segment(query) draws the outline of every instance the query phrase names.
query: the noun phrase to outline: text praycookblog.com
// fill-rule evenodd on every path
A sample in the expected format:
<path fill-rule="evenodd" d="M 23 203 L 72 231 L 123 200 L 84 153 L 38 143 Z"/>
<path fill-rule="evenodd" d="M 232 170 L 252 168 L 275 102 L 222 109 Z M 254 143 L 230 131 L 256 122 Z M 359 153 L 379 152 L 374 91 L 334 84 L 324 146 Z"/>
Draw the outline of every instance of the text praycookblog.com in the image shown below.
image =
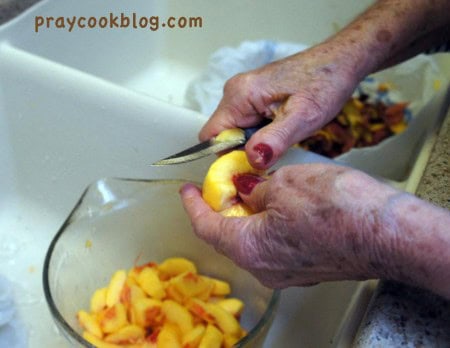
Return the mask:
<path fill-rule="evenodd" d="M 165 21 L 158 16 L 149 16 L 151 17 L 140 16 L 135 13 L 128 14 L 122 13 L 118 14 L 110 13 L 107 15 L 98 17 L 94 16 L 87 17 L 85 16 L 73 16 L 69 17 L 59 16 L 35 16 L 34 27 L 36 34 L 41 30 L 50 29 L 55 29 L 64 30 L 71 32 L 76 29 L 80 30 L 87 29 L 144 29 L 156 31 L 162 28 L 171 29 L 190 29 L 203 27 L 203 18 L 200 16 L 190 16 L 168 17 Z"/>

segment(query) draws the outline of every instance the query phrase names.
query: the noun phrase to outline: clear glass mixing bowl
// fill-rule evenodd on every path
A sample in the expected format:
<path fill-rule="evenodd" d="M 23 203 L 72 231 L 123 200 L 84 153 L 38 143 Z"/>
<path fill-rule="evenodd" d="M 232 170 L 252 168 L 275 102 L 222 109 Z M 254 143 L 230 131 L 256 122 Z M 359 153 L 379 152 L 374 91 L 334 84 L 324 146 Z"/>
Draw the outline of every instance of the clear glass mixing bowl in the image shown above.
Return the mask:
<path fill-rule="evenodd" d="M 236 266 L 194 235 L 190 223 L 179 198 L 178 191 L 183 182 L 178 180 L 137 180 L 108 178 L 98 181 L 88 187 L 65 222 L 52 241 L 45 259 L 43 278 L 45 296 L 54 319 L 61 331 L 74 346 L 93 347 L 81 336 L 82 330 L 77 321 L 76 314 L 80 309 L 88 309 L 90 298 L 95 290 L 106 285 L 114 272 L 119 269 L 130 269 L 139 258 L 138 264 L 151 261 L 160 262 L 169 257 L 186 257 L 195 263 L 200 273 L 226 280 L 231 284 L 233 295 L 244 301 L 245 307 L 241 317 L 241 324 L 248 331 L 248 335 L 239 341 L 236 347 L 260 347 L 269 329 L 277 307 L 279 292 L 262 286 L 253 276 Z"/>

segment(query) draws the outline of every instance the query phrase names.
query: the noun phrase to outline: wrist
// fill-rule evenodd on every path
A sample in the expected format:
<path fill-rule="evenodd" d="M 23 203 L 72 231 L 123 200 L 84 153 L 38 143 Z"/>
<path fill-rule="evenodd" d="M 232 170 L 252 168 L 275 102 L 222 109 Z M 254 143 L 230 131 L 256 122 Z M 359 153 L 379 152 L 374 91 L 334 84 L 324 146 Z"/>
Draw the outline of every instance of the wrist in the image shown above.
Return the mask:
<path fill-rule="evenodd" d="M 341 238 L 343 242 L 342 248 L 356 260 L 354 274 L 364 279 L 375 278 L 393 280 L 427 289 L 450 299 L 450 214 L 446 210 L 432 205 L 410 194 L 399 191 L 372 178 L 358 171 L 351 170 L 340 175 L 337 179 L 335 188 L 338 192 L 335 204 L 343 213 L 337 222 L 343 221 Z"/>
<path fill-rule="evenodd" d="M 392 279 L 431 290 L 436 293 L 450 299 L 450 214 L 445 210 L 423 201 L 412 195 L 402 193 L 390 204 L 392 211 L 392 216 L 395 220 L 397 230 L 392 258 L 393 268 Z"/>

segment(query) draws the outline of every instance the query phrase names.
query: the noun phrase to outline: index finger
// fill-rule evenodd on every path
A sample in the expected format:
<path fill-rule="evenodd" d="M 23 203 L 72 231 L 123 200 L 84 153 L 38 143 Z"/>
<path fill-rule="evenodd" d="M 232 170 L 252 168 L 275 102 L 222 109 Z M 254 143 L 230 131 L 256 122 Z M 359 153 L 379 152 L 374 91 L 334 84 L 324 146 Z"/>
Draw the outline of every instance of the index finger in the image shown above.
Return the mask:
<path fill-rule="evenodd" d="M 199 140 L 204 141 L 210 139 L 218 134 L 222 131 L 228 129 L 240 127 L 249 127 L 258 124 L 263 117 L 258 114 L 253 112 L 250 107 L 248 111 L 245 111 L 246 105 L 234 106 L 226 100 L 222 99 L 217 108 L 199 132 Z"/>

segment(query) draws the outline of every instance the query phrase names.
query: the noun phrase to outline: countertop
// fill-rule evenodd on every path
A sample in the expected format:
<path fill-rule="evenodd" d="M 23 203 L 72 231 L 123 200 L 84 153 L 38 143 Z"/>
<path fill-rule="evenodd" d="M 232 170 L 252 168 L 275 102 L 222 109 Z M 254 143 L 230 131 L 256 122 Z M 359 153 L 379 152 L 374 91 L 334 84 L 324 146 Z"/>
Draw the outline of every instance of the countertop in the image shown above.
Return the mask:
<path fill-rule="evenodd" d="M 373 297 L 354 343 L 354 347 L 360 348 L 366 347 L 450 347 L 450 302 L 443 299 L 427 291 L 388 281 L 381 281 Z M 449 168 L 450 152 L 450 109 L 437 137 L 430 157 L 416 192 L 417 196 L 450 210 L 450 172 Z"/>
<path fill-rule="evenodd" d="M 417 289 L 393 282 L 381 281 L 375 292 L 354 342 L 354 347 L 450 347 L 450 302 L 421 289 Z M 450 149 L 450 113 L 449 111 L 436 139 L 431 155 L 420 182 L 416 194 L 420 197 L 450 210 L 450 173 L 449 169 Z M 0 0 L 0 25 L 40 0 Z"/>

